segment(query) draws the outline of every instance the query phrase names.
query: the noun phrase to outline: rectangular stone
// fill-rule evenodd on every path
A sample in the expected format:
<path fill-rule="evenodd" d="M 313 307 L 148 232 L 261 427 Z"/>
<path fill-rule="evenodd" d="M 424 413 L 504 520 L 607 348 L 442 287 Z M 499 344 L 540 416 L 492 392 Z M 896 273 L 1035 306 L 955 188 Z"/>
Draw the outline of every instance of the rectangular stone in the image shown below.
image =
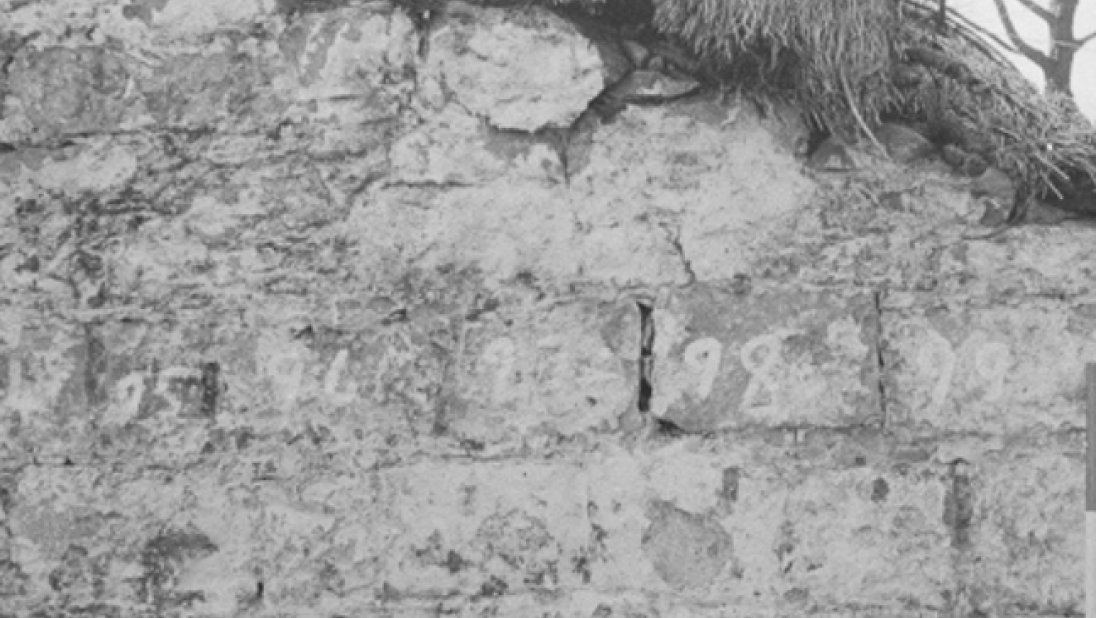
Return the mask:
<path fill-rule="evenodd" d="M 30 614 L 31 610 L 61 607 L 76 613 L 102 614 L 110 608 L 135 617 L 153 611 L 172 612 L 187 608 L 219 616 L 230 615 L 258 594 L 263 566 L 252 562 L 255 536 L 263 533 L 262 506 L 246 487 L 236 486 L 219 471 L 210 469 L 179 472 L 164 470 L 130 470 L 72 466 L 31 466 L 8 478 L 2 492 L 11 544 L 5 575 L 8 607 Z"/>
<path fill-rule="evenodd" d="M 731 448 L 727 444 L 704 447 L 669 446 L 641 456 L 617 455 L 589 467 L 592 583 L 599 589 L 634 589 L 749 607 L 815 609 L 838 608 L 853 604 L 899 613 L 911 606 L 932 610 L 942 608 L 953 585 L 952 557 L 948 547 L 949 531 L 943 520 L 944 489 L 940 475 L 925 465 L 889 468 L 889 457 L 860 465 L 834 456 L 842 451 L 824 439 L 788 448 L 736 437 Z"/>
<path fill-rule="evenodd" d="M 330 614 L 386 601 L 510 596 L 568 590 L 582 585 L 586 566 L 580 559 L 590 536 L 579 465 L 506 462 L 468 465 L 440 462 L 353 474 L 296 470 L 282 477 L 262 476 L 247 464 L 226 460 L 204 467 L 185 470 L 33 466 L 2 479 L 9 560 L 0 564 L 10 583 L 3 590 L 28 609 L 58 604 L 84 608 L 99 604 L 128 606 L 135 611 L 191 608 L 205 615 L 230 616 L 249 608 L 287 609 L 304 605 Z"/>
<path fill-rule="evenodd" d="M 675 292 L 654 306 L 654 349 L 651 412 L 685 431 L 700 432 L 757 425 L 768 426 L 795 425 L 828 426 L 861 425 L 879 423 L 877 349 L 878 321 L 871 293 L 765 287 L 755 289 L 747 280 L 732 288 L 697 287 Z"/>
<path fill-rule="evenodd" d="M 14 324 L 12 344 L 0 353 L 7 370 L 0 384 L 4 389 L 0 412 L 0 429 L 8 438 L 6 445 L 13 460 L 33 459 L 43 464 L 83 464 L 96 459 L 115 458 L 152 462 L 173 461 L 207 452 L 219 416 L 226 414 L 226 368 L 230 366 L 222 337 L 231 338 L 231 326 L 218 320 L 180 323 L 128 320 L 84 324 L 56 317 L 39 316 Z"/>
<path fill-rule="evenodd" d="M 971 537 L 963 573 L 968 582 L 971 610 L 988 615 L 1014 615 L 1036 611 L 1041 615 L 1081 615 L 1084 610 L 1083 574 L 1085 538 L 1084 513 L 1084 462 L 1082 457 L 1058 452 L 1011 450 L 981 462 L 972 472 L 975 509 Z"/>
<path fill-rule="evenodd" d="M 496 596 L 535 590 L 549 591 L 570 589 L 587 583 L 589 566 L 584 559 L 590 539 L 584 473 L 581 466 L 565 463 L 543 463 L 510 461 L 490 464 L 462 465 L 452 463 L 429 463 L 384 473 L 379 503 L 387 506 L 386 531 L 371 530 L 388 538 L 381 560 L 384 584 L 397 596 L 450 595 L 454 594 Z"/>
<path fill-rule="evenodd" d="M 1021 296 L 1052 298 L 1085 297 L 1091 293 L 1091 272 L 1096 266 L 1096 259 L 1091 248 L 1096 241 L 1096 229 L 1086 225 L 1020 225 L 991 240 L 948 243 L 937 248 L 938 254 L 934 263 L 934 291 L 974 299 L 1014 299 Z"/>
<path fill-rule="evenodd" d="M 460 438 L 495 447 L 503 445 L 517 446 L 524 440 L 562 437 L 619 431 L 627 414 L 635 421 L 640 349 L 640 314 L 635 302 L 626 298 L 617 301 L 577 298 L 550 302 L 509 303 L 496 307 L 492 313 L 465 327 L 459 353 L 456 396 L 446 413 L 446 431 Z"/>
<path fill-rule="evenodd" d="M 1081 463 L 1058 457 L 1029 457 L 952 470 L 932 463 L 892 465 L 886 450 L 853 457 L 822 435 L 792 445 L 738 438 L 733 442 L 678 440 L 636 453 L 610 448 L 576 461 L 432 461 L 373 470 L 337 470 L 321 460 L 292 462 L 293 450 L 280 449 L 282 470 L 273 472 L 230 456 L 187 469 L 33 465 L 0 477 L 4 511 L 7 593 L 29 608 L 61 603 L 73 607 L 122 603 L 136 609 L 188 607 L 209 616 L 235 615 L 249 607 L 344 612 L 352 608 L 413 608 L 425 599 L 522 606 L 530 598 L 556 599 L 570 591 L 589 590 L 592 609 L 607 602 L 597 595 L 662 602 L 687 599 L 706 607 L 732 605 L 766 615 L 786 610 L 834 611 L 875 608 L 883 615 L 934 614 L 967 588 L 972 602 L 987 609 L 1034 607 L 1063 612 L 1079 601 L 1080 495 Z"/>
<path fill-rule="evenodd" d="M 977 305 L 943 302 L 932 296 L 904 295 L 889 299 L 883 315 L 885 381 L 887 400 L 888 425 L 913 427 L 937 431 L 1003 434 L 1030 430 L 1080 426 L 1083 422 L 1081 406 L 1085 363 L 1096 357 L 1096 312 L 1089 306 L 1034 299 L 1012 304 Z"/>

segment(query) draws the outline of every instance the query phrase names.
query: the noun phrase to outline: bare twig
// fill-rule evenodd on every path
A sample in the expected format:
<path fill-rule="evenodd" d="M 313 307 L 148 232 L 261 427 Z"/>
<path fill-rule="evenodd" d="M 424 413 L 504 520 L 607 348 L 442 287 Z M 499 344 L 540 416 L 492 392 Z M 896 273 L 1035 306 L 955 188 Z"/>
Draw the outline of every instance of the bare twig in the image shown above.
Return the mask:
<path fill-rule="evenodd" d="M 1021 54 L 1043 67 L 1051 60 L 1043 53 L 1023 40 L 1016 28 L 1004 0 L 994 0 L 995 5 L 1003 26 L 1009 39 L 1015 47 L 1019 50 Z M 1019 0 L 1027 6 L 1031 4 L 1030 0 Z"/>

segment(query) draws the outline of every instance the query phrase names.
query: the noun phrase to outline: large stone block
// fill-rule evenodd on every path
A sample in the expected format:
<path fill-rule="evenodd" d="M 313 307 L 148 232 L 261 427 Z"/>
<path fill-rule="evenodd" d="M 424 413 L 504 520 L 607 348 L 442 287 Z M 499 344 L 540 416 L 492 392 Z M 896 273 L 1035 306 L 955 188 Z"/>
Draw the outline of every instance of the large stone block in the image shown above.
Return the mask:
<path fill-rule="evenodd" d="M 539 7 L 532 7 L 526 11 L 516 12 L 486 8 L 462 14 L 457 7 L 445 14 L 429 39 L 429 52 L 421 68 L 426 92 L 448 92 L 455 102 L 497 128 L 531 132 L 544 128 L 568 128 L 603 88 L 602 64 L 595 47 L 563 19 Z"/>
<path fill-rule="evenodd" d="M 883 315 L 885 381 L 887 424 L 943 432 L 974 432 L 996 434 L 1079 426 L 1084 422 L 1080 406 L 1085 362 L 1096 355 L 1096 324 L 1086 307 L 1072 308 L 1064 303 L 1047 300 L 1030 300 L 1014 304 L 972 305 L 925 295 L 894 295 L 885 303 Z"/>
<path fill-rule="evenodd" d="M 878 424 L 882 419 L 878 405 L 878 319 L 872 294 L 784 288 L 752 288 L 744 281 L 738 290 L 703 287 L 673 293 L 655 306 L 653 316 L 655 329 L 651 411 L 658 417 L 692 433 L 760 425 L 770 426 L 791 425 L 836 426 Z"/>
<path fill-rule="evenodd" d="M 1021 225 L 991 239 L 949 244 L 940 250 L 936 275 L 940 292 L 971 299 L 1008 301 L 1020 297 L 1046 297 L 1083 298 L 1092 294 L 1094 288 L 1090 274 L 1096 266 L 1096 231 L 1087 226 L 1051 226 Z"/>
<path fill-rule="evenodd" d="M 123 57 L 115 51 L 100 47 L 88 46 L 73 48 L 52 46 L 41 49 L 26 49 L 17 55 L 7 69 L 8 88 L 16 103 L 5 110 L 6 115 L 24 117 L 38 133 L 37 138 L 48 137 L 58 133 L 103 132 L 115 130 L 129 119 L 129 107 L 136 99 L 128 92 L 131 76 Z"/>
<path fill-rule="evenodd" d="M 368 203 L 351 211 L 346 228 L 367 258 L 417 256 L 416 265 L 429 268 L 450 264 L 477 269 L 488 279 L 503 280 L 532 277 L 553 288 L 565 289 L 570 282 L 621 287 L 686 283 L 690 277 L 668 235 L 653 222 L 633 219 L 625 210 L 603 209 L 572 200 L 564 186 L 547 184 L 541 180 L 509 176 L 481 186 L 440 188 L 392 188 L 374 193 Z M 617 223 L 605 224 L 592 222 L 600 218 L 615 218 Z"/>
<path fill-rule="evenodd" d="M 969 551 L 965 557 L 964 577 L 968 582 L 969 596 L 967 602 L 973 611 L 1003 614 L 1025 612 L 1034 607 L 1046 612 L 1067 615 L 1080 613 L 1084 607 L 1083 573 L 1085 538 L 1083 486 L 1084 468 L 1082 459 L 1065 454 L 1017 450 L 984 459 L 971 467 L 975 508 Z"/>
<path fill-rule="evenodd" d="M 948 543 L 951 531 L 942 513 L 949 480 L 946 469 L 920 463 L 893 464 L 893 450 L 868 446 L 857 457 L 845 456 L 856 450 L 836 432 L 801 433 L 797 441 L 774 441 L 766 433 L 712 440 L 683 439 L 636 454 L 615 453 L 589 466 L 590 523 L 595 538 L 590 559 L 592 581 L 600 590 L 640 589 L 764 612 L 780 608 L 798 613 L 870 606 L 888 614 L 914 608 L 930 611 L 944 607 L 954 589 L 952 559 Z"/>
<path fill-rule="evenodd" d="M 18 582 L 17 593 L 0 600 L 4 607 L 21 615 L 41 611 L 87 613 L 117 612 L 122 616 L 201 611 L 207 615 L 228 616 L 248 605 L 257 592 L 262 595 L 262 570 L 251 559 L 255 535 L 262 534 L 262 509 L 243 487 L 231 488 L 229 478 L 213 470 L 167 471 L 104 468 L 39 466 L 25 468 L 5 494 L 6 526 L 13 542 L 8 553 L 8 575 Z"/>
<path fill-rule="evenodd" d="M 779 130 L 755 115 L 744 102 L 732 108 L 704 99 L 669 109 L 630 108 L 617 121 L 597 128 L 587 147 L 572 146 L 569 155 L 572 196 L 582 207 L 577 214 L 592 230 L 620 228 L 626 232 L 647 225 L 660 231 L 692 278 L 704 281 L 726 281 L 738 274 L 758 274 L 772 269 L 769 265 L 801 240 L 795 235 L 796 221 L 804 215 L 815 185 L 801 173 L 789 147 L 778 139 Z"/>
<path fill-rule="evenodd" d="M 626 298 L 617 303 L 586 299 L 574 299 L 515 306 L 501 306 L 466 330 L 456 370 L 457 396 L 445 417 L 446 430 L 461 437 L 493 447 L 508 444 L 515 446 L 522 440 L 554 436 L 573 437 L 588 433 L 610 436 L 620 431 L 626 415 L 635 420 L 640 340 L 638 308 Z"/>

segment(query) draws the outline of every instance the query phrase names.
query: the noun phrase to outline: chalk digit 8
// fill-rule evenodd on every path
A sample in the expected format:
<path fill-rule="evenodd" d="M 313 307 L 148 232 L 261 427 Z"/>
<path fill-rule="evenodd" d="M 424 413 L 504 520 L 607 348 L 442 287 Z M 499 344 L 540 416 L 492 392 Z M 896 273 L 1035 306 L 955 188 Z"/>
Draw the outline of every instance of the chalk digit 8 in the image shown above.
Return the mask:
<path fill-rule="evenodd" d="M 760 394 L 763 387 L 769 391 L 771 397 L 774 401 L 777 391 L 774 382 L 772 372 L 779 360 L 782 341 L 779 335 L 771 333 L 754 338 L 743 345 L 740 351 L 740 359 L 747 372 L 751 374 L 751 378 L 742 396 L 742 407 L 767 405 L 765 401 L 755 402 Z M 756 352 L 761 351 L 760 358 Z"/>

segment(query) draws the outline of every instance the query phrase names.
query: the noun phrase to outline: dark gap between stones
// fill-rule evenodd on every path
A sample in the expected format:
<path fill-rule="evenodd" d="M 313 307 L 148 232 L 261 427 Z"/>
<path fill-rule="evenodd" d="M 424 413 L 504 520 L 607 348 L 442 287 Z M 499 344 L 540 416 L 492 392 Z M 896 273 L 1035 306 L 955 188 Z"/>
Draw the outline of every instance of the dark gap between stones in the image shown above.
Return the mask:
<path fill-rule="evenodd" d="M 876 387 L 879 400 L 878 404 L 883 426 L 887 427 L 889 422 L 887 406 L 886 377 L 887 367 L 883 347 L 883 309 L 882 305 L 883 295 L 881 291 L 877 290 L 873 292 L 873 300 L 876 324 L 875 328 L 874 341 L 876 357 Z"/>
<path fill-rule="evenodd" d="M 640 317 L 640 339 L 639 372 L 637 407 L 641 414 L 645 415 L 649 413 L 652 393 L 651 373 L 653 366 L 653 346 L 655 334 L 653 319 L 653 306 L 645 301 L 636 301 Z"/>

